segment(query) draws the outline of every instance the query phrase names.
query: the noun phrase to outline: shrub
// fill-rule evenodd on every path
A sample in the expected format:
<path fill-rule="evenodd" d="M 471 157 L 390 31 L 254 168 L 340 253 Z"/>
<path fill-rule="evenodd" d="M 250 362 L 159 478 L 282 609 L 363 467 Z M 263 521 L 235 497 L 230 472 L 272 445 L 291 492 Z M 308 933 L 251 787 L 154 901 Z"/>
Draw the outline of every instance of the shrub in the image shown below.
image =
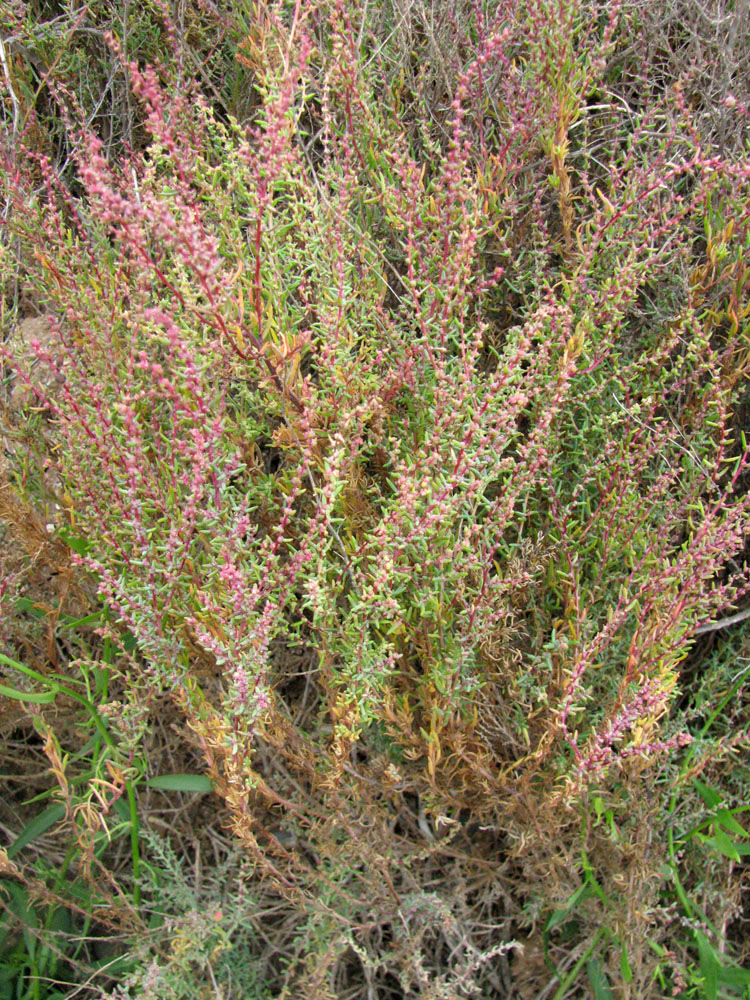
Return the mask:
<path fill-rule="evenodd" d="M 5 147 L 5 274 L 21 271 L 49 320 L 52 337 L 30 345 L 44 374 L 8 342 L 2 352 L 15 380 L 36 392 L 59 499 L 58 528 L 117 622 L 138 644 L 127 670 L 132 692 L 145 683 L 175 699 L 255 870 L 298 912 L 305 935 L 284 975 L 309 996 L 335 996 L 353 963 L 363 977 L 429 998 L 501 990 L 514 929 L 493 904 L 489 930 L 477 918 L 487 854 L 511 857 L 529 908 L 563 904 L 588 885 L 591 927 L 598 883 L 577 843 L 580 818 L 605 788 L 625 809 L 691 735 L 676 712 L 681 666 L 701 628 L 738 607 L 747 590 L 747 451 L 740 420 L 747 366 L 749 163 L 737 144 L 715 149 L 700 136 L 690 94 L 678 78 L 626 100 L 629 37 L 638 37 L 633 11 L 576 2 L 480 6 L 408 12 L 313 1 L 267 6 L 236 50 L 236 61 L 252 75 L 258 106 L 243 124 L 205 97 L 199 79 L 183 73 L 179 35 L 167 30 L 173 60 L 153 69 L 129 60 L 113 33 L 106 40 L 129 78 L 149 138 L 128 153 L 113 155 L 63 80 L 55 90 L 73 167 L 67 173 L 32 146 Z M 626 918 L 612 917 L 609 946 L 624 954 Z M 748 109 L 725 94 L 726 121 L 745 122 Z M 617 914 L 629 906 L 616 883 L 602 895 Z M 457 880 L 434 881 L 445 858 Z M 637 970 L 646 996 L 654 962 Z M 659 862 L 640 860 L 643 886 Z M 605 975 L 591 958 L 588 978 Z M 442 49 L 442 64 L 421 57 Z"/>

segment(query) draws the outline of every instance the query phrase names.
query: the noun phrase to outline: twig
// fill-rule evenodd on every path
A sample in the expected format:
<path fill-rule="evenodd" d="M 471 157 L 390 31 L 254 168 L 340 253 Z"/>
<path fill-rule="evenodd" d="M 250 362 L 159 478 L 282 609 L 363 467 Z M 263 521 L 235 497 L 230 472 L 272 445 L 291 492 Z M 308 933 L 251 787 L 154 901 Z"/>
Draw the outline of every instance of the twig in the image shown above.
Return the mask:
<path fill-rule="evenodd" d="M 750 607 L 731 616 L 721 619 L 716 622 L 703 625 L 695 629 L 695 634 L 698 635 L 707 633 L 725 628 L 750 618 Z"/>
<path fill-rule="evenodd" d="M 19 99 L 14 89 L 12 77 L 8 60 L 8 56 L 4 40 L 0 36 L 0 61 L 2 64 L 7 89 L 10 97 L 13 109 L 13 122 L 10 146 L 12 155 L 16 148 L 20 117 L 21 117 L 21 107 Z M 3 216 L 6 221 L 9 214 L 11 199 L 10 192 L 7 197 Z"/>

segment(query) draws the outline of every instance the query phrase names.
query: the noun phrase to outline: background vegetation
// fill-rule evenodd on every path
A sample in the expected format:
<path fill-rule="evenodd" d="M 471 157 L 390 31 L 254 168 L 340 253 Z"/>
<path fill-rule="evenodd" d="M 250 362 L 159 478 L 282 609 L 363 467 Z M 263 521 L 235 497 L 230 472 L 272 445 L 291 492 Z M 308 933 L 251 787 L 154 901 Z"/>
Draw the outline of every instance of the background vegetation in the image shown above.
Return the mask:
<path fill-rule="evenodd" d="M 0 587 L 0 721 L 4 742 L 0 867 L 0 997 L 309 998 L 748 998 L 748 592 L 750 281 L 748 5 L 731 0 L 352 3 L 348 0 L 67 3 L 9 0 L 0 9 L 2 104 Z"/>

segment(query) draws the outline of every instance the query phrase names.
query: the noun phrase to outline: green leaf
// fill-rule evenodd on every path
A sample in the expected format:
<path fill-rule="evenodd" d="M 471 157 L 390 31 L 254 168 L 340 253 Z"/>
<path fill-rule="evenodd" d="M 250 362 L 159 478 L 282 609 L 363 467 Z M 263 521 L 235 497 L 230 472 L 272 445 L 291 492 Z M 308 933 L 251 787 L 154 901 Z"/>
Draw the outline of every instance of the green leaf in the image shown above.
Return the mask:
<path fill-rule="evenodd" d="M 19 597 L 16 601 L 16 611 L 20 613 L 27 613 L 38 619 L 46 616 L 44 612 L 37 603 L 26 597 Z"/>
<path fill-rule="evenodd" d="M 721 966 L 719 972 L 719 981 L 725 985 L 740 990 L 750 985 L 750 970 L 743 969 L 736 965 L 730 966 Z"/>
<path fill-rule="evenodd" d="M 58 528 L 58 535 L 68 546 L 73 551 L 80 556 L 86 556 L 92 547 L 90 542 L 83 538 L 75 535 L 63 526 Z"/>
<path fill-rule="evenodd" d="M 106 957 L 94 960 L 91 964 L 94 969 L 105 971 L 108 976 L 116 980 L 121 978 L 133 970 L 133 958 L 129 955 L 124 956 L 110 957 Z"/>
<path fill-rule="evenodd" d="M 39 927 L 38 915 L 30 902 L 26 889 L 8 880 L 2 880 L 1 885 L 7 898 L 3 901 L 4 907 L 18 919 L 22 926 L 22 932 L 25 948 L 30 960 L 34 961 L 37 948 L 37 939 L 30 929 Z"/>
<path fill-rule="evenodd" d="M 56 695 L 56 691 L 38 692 L 28 692 L 13 688 L 0 684 L 0 694 L 8 698 L 34 704 L 48 704 L 55 700 Z"/>
<path fill-rule="evenodd" d="M 714 809 L 720 805 L 721 801 L 721 796 L 714 790 L 698 779 L 694 779 L 693 784 L 706 804 L 710 808 Z"/>
<path fill-rule="evenodd" d="M 632 981 L 632 971 L 629 964 L 626 948 L 624 943 L 623 943 L 620 962 L 621 974 L 625 983 L 628 984 Z"/>
<path fill-rule="evenodd" d="M 587 974 L 593 990 L 594 1000 L 613 1000 L 613 995 L 607 979 L 602 969 L 600 961 L 595 958 L 591 958 L 586 964 Z"/>
<path fill-rule="evenodd" d="M 729 832 L 741 837 L 746 837 L 750 836 L 746 830 L 739 824 L 730 810 L 726 809 L 718 809 L 716 812 L 716 820 Z"/>
<path fill-rule="evenodd" d="M 729 836 L 722 829 L 717 829 L 713 838 L 705 838 L 704 843 L 713 846 L 724 856 L 734 861 L 740 861 L 740 855 L 735 845 Z"/>
<path fill-rule="evenodd" d="M 33 819 L 24 829 L 7 851 L 8 858 L 12 858 L 28 844 L 44 833 L 58 822 L 65 816 L 66 810 L 62 803 L 57 802 L 51 805 Z"/>
<path fill-rule="evenodd" d="M 588 885 L 584 883 L 573 893 L 564 909 L 555 910 L 548 919 L 545 930 L 548 933 L 568 918 L 571 912 L 580 901 L 591 897 L 592 891 Z"/>
<path fill-rule="evenodd" d="M 34 679 L 44 681 L 44 676 L 21 663 L 9 657 L 4 654 L 0 654 L 0 663 L 4 664 Z"/>
<path fill-rule="evenodd" d="M 700 969 L 703 977 L 706 1000 L 717 1000 L 717 991 L 720 966 L 713 948 L 708 940 L 702 932 L 696 930 L 695 933 L 698 945 Z"/>
<path fill-rule="evenodd" d="M 104 618 L 105 611 L 101 610 L 81 618 L 68 620 L 64 619 L 58 624 L 58 628 L 63 629 L 74 629 L 82 626 L 86 626 L 100 623 Z"/>
<path fill-rule="evenodd" d="M 129 825 L 131 821 L 131 817 L 128 803 L 122 798 L 117 798 L 114 803 L 113 806 L 115 812 L 121 822 Z"/>
<path fill-rule="evenodd" d="M 160 790 L 199 793 L 208 793 L 214 790 L 211 780 L 206 775 L 190 774 L 173 774 L 160 776 L 150 779 L 146 783 L 148 787 Z"/>
<path fill-rule="evenodd" d="M 554 965 L 549 954 L 549 942 L 551 931 L 570 920 L 571 915 L 578 903 L 591 897 L 593 893 L 588 883 L 584 882 L 571 896 L 565 908 L 556 910 L 549 917 L 542 931 L 543 948 L 545 961 L 550 968 L 554 970 Z"/>

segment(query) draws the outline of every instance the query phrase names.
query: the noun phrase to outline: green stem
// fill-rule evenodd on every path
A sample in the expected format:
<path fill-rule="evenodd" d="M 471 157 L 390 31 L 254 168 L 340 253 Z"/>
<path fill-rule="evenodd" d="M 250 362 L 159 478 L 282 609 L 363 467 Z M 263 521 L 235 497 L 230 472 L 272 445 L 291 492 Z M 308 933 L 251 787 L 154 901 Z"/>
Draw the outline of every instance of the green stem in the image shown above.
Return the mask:
<path fill-rule="evenodd" d="M 562 1000 L 568 988 L 574 981 L 583 964 L 592 954 L 596 945 L 601 938 L 606 933 L 605 928 L 600 928 L 595 935 L 585 952 L 562 981 L 552 1000 Z"/>

